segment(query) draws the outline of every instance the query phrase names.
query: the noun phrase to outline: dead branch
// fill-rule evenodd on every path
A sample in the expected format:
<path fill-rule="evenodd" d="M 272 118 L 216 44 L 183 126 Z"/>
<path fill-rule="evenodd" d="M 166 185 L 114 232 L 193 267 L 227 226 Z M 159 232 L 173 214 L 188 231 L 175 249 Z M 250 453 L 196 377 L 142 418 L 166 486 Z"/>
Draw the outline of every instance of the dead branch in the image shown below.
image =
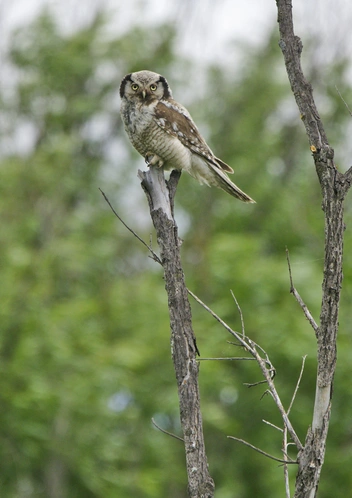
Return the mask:
<path fill-rule="evenodd" d="M 288 466 L 286 462 L 287 458 L 287 449 L 288 445 L 287 436 L 287 429 L 285 426 L 283 432 L 282 450 L 284 457 L 285 462 L 284 467 L 284 472 L 285 492 L 286 498 L 290 498 L 290 492 L 289 479 Z"/>
<path fill-rule="evenodd" d="M 154 418 L 152 418 L 152 423 L 157 429 L 163 433 L 180 441 L 184 443 L 184 439 L 178 436 L 163 429 L 155 422 Z"/>
<path fill-rule="evenodd" d="M 243 385 L 249 388 L 256 387 L 256 386 L 265 384 L 268 382 L 265 380 L 260 380 L 262 381 L 258 381 L 253 383 L 244 383 Z M 263 396 L 261 397 L 265 397 L 264 396 L 267 392 L 268 391 L 264 392 Z"/>
<path fill-rule="evenodd" d="M 233 436 L 226 436 L 230 439 L 236 440 L 237 441 L 251 448 L 261 454 L 271 459 L 281 463 L 288 464 L 296 464 L 299 462 L 290 459 L 286 460 L 280 459 L 271 455 L 264 451 L 258 448 L 244 440 L 237 438 Z"/>
<path fill-rule="evenodd" d="M 135 231 L 126 224 L 122 218 L 118 215 L 116 211 L 113 207 L 105 193 L 99 188 L 99 189 L 105 200 L 114 214 L 125 227 L 130 232 L 147 248 L 150 253 L 153 260 L 160 264 L 162 264 L 162 263 L 158 255 L 153 251 L 152 247 L 145 242 Z"/>
<path fill-rule="evenodd" d="M 305 304 L 303 300 L 297 291 L 293 283 L 292 273 L 288 249 L 286 247 L 286 256 L 288 265 L 290 282 L 290 293 L 292 293 L 295 298 L 300 306 L 306 318 L 309 322 L 315 332 L 316 336 L 318 334 L 319 328 L 314 319 L 308 308 Z"/>
<path fill-rule="evenodd" d="M 165 285 L 168 296 L 168 302 L 171 332 L 171 348 L 178 389 L 181 423 L 184 439 L 188 480 L 188 489 L 190 498 L 214 498 L 214 483 L 209 473 L 204 441 L 198 381 L 198 365 L 196 358 L 198 351 L 192 325 L 191 309 L 186 288 L 184 275 L 181 263 L 180 248 L 177 227 L 173 214 L 174 197 L 181 172 L 172 171 L 169 182 L 165 182 L 163 170 L 155 167 L 150 167 L 147 172 L 138 171 L 142 186 L 148 200 L 152 220 L 157 233 L 157 238 L 160 249 L 161 260 L 164 271 Z"/>
<path fill-rule="evenodd" d="M 337 86 L 335 84 L 335 88 L 338 94 L 345 106 L 351 117 L 352 117 L 352 110 L 350 108 L 348 104 L 343 97 Z"/>
<path fill-rule="evenodd" d="M 338 171 L 334 163 L 334 152 L 329 143 L 313 97 L 312 87 L 304 77 L 301 65 L 302 42 L 294 33 L 292 10 L 292 0 L 276 0 L 280 37 L 279 45 L 282 51 L 290 85 L 306 131 L 322 193 L 322 205 L 325 217 L 325 248 L 323 290 L 319 326 L 316 330 L 318 347 L 317 358 L 318 363 L 315 398 L 312 427 L 308 429 L 304 448 L 299 455 L 299 470 L 296 481 L 295 498 L 312 498 L 316 496 L 325 454 L 327 436 L 331 412 L 331 402 L 336 361 L 336 345 L 340 296 L 342 281 L 342 263 L 344 224 L 343 217 L 343 201 L 352 183 L 352 167 L 344 174 Z"/>
<path fill-rule="evenodd" d="M 263 419 L 262 421 L 266 424 L 281 432 L 283 432 L 283 429 L 271 423 L 270 422 Z"/>
<path fill-rule="evenodd" d="M 197 361 L 255 361 L 255 359 L 254 358 L 246 357 L 224 357 L 206 358 L 202 357 L 204 358 L 198 358 Z"/>
<path fill-rule="evenodd" d="M 302 359 L 302 364 L 300 372 L 296 385 L 291 401 L 289 406 L 287 410 L 288 415 L 289 414 L 291 410 L 295 399 L 298 391 L 303 374 L 305 364 L 306 356 L 305 354 Z"/>
<path fill-rule="evenodd" d="M 237 339 L 242 347 L 255 358 L 261 370 L 269 389 L 269 391 L 283 419 L 284 424 L 289 432 L 299 452 L 303 447 L 290 421 L 287 413 L 284 408 L 275 386 L 273 378 L 275 370 L 267 354 L 264 349 L 242 333 L 236 332 L 213 311 L 193 293 L 188 289 L 189 294 L 205 309 L 232 335 Z M 259 354 L 258 350 L 263 354 L 264 358 Z"/>
<path fill-rule="evenodd" d="M 245 329 L 244 320 L 241 308 L 232 290 L 230 291 L 237 308 L 240 316 L 241 324 L 242 336 L 245 337 Z"/>

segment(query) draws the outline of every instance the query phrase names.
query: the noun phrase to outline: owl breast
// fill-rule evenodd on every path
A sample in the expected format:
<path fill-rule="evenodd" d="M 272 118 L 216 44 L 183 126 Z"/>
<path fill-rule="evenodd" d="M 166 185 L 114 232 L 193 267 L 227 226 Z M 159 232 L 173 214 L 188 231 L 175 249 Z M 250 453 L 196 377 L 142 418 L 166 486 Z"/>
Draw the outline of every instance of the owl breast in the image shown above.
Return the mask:
<path fill-rule="evenodd" d="M 121 112 L 125 128 L 133 146 L 144 157 L 148 154 L 154 154 L 160 157 L 164 163 L 163 167 L 167 170 L 176 169 L 182 169 L 191 170 L 191 151 L 181 143 L 178 138 L 168 133 L 156 123 L 154 115 L 155 106 L 157 105 L 157 100 L 148 105 L 140 104 L 131 105 L 131 103 L 122 102 Z"/>

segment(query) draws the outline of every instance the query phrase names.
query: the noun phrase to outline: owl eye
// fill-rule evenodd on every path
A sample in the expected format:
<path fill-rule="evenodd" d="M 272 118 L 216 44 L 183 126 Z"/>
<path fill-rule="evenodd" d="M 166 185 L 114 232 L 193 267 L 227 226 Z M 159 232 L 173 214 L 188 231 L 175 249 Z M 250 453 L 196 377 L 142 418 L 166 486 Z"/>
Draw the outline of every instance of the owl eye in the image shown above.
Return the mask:
<path fill-rule="evenodd" d="M 139 87 L 139 85 L 135 83 L 134 82 L 131 86 L 131 87 L 133 91 L 137 91 Z"/>
<path fill-rule="evenodd" d="M 157 89 L 157 85 L 156 84 L 152 84 L 151 86 L 150 84 L 150 89 L 151 91 L 155 91 Z"/>

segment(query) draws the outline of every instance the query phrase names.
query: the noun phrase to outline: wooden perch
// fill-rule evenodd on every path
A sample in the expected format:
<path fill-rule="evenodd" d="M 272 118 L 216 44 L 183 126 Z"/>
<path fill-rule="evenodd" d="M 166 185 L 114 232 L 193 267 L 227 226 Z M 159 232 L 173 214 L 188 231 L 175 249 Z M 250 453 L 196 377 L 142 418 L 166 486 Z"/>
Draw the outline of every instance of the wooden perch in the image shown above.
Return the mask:
<path fill-rule="evenodd" d="M 180 255 L 180 246 L 177 227 L 173 214 L 173 202 L 177 184 L 181 173 L 173 171 L 168 182 L 165 182 L 163 170 L 152 166 L 148 171 L 144 172 L 139 171 L 139 177 L 142 181 L 142 186 L 147 196 L 152 220 L 157 233 L 157 237 L 161 256 L 161 262 L 164 269 L 165 286 L 167 292 L 171 331 L 171 344 L 172 356 L 177 380 L 181 422 L 184 438 L 188 480 L 188 490 L 190 498 L 214 498 L 214 483 L 209 474 L 204 442 L 198 381 L 198 365 L 196 358 L 198 351 L 192 325 L 191 311 Z"/>

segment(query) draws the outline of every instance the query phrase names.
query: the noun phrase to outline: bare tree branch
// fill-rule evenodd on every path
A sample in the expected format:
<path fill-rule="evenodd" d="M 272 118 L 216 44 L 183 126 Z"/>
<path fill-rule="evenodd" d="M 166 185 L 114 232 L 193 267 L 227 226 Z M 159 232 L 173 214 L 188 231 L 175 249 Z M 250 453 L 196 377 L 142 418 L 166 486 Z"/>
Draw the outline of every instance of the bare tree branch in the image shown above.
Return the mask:
<path fill-rule="evenodd" d="M 219 321 L 223 327 L 235 337 L 239 342 L 238 346 L 242 347 L 252 355 L 252 357 L 205 358 L 198 358 L 197 361 L 239 361 L 256 360 L 262 370 L 265 380 L 250 384 L 244 384 L 248 387 L 253 387 L 265 383 L 269 383 L 269 390 L 265 393 L 270 393 L 278 407 L 282 415 L 284 422 L 284 429 L 280 429 L 269 422 L 263 421 L 284 433 L 283 451 L 285 460 L 281 460 L 274 457 L 246 442 L 235 437 L 229 436 L 231 438 L 241 442 L 268 457 L 285 464 L 290 463 L 296 463 L 287 457 L 287 433 L 289 431 L 298 449 L 303 448 L 288 418 L 288 415 L 296 395 L 303 371 L 303 365 L 289 409 L 286 413 L 272 381 L 275 374 L 275 370 L 269 359 L 267 353 L 257 344 L 245 336 L 245 326 L 241 308 L 233 292 L 231 294 L 234 300 L 240 316 L 241 324 L 241 333 L 235 332 L 194 294 L 190 290 L 186 290 L 190 295 Z M 154 260 L 163 265 L 162 261 L 151 248 L 151 245 L 147 245 L 141 237 L 137 234 L 121 219 L 112 206 L 106 195 L 101 191 L 106 201 L 115 215 L 122 223 L 151 253 Z M 173 216 L 173 195 L 175 194 L 177 183 L 179 177 L 171 175 L 168 187 L 172 181 L 172 196 L 170 193 L 170 206 L 166 211 Z M 184 442 L 187 449 L 187 444 L 185 440 L 160 428 L 152 418 L 153 424 L 162 432 Z M 288 473 L 286 464 L 285 469 L 285 475 L 286 495 L 287 497 L 287 483 Z M 157 202 L 162 205 L 163 200 L 166 196 L 159 194 Z M 152 214 L 154 210 L 152 199 L 148 198 Z M 293 287 L 290 263 L 289 264 L 291 287 Z M 144 180 L 144 173 L 139 172 L 140 179 Z M 158 184 L 160 188 L 160 182 L 153 180 L 152 185 Z M 257 350 L 262 352 L 264 358 L 261 357 Z M 236 345 L 232 342 L 229 343 Z"/>
<path fill-rule="evenodd" d="M 299 462 L 290 459 L 286 460 L 280 459 L 271 455 L 264 451 L 258 448 L 242 439 L 234 437 L 235 436 L 227 436 L 227 438 L 235 440 L 251 448 L 261 454 L 271 459 L 281 463 L 288 464 L 296 464 Z"/>
<path fill-rule="evenodd" d="M 352 112 L 349 106 L 343 97 L 339 90 L 337 86 L 335 84 L 335 88 L 342 101 L 347 109 L 351 117 L 352 117 Z"/>
<path fill-rule="evenodd" d="M 308 429 L 305 445 L 299 455 L 299 469 L 296 481 L 295 498 L 312 498 L 316 497 L 322 467 L 324 460 L 331 410 L 331 402 L 336 361 L 336 342 L 338 327 L 338 317 L 342 276 L 342 263 L 344 224 L 343 219 L 343 201 L 351 185 L 352 179 L 352 167 L 344 174 L 338 171 L 334 163 L 334 151 L 329 144 L 324 128 L 314 101 L 312 88 L 305 78 L 301 66 L 301 54 L 303 46 L 300 39 L 294 33 L 292 10 L 292 0 L 276 0 L 280 37 L 279 45 L 282 51 L 290 85 L 306 131 L 322 193 L 322 205 L 325 216 L 325 256 L 324 261 L 323 292 L 319 326 L 316 330 L 318 349 L 318 366 L 312 427 Z"/>
<path fill-rule="evenodd" d="M 241 324 L 242 336 L 245 337 L 245 328 L 243 316 L 241 308 L 232 290 L 230 291 L 233 298 L 237 307 L 240 316 Z"/>
<path fill-rule="evenodd" d="M 288 445 L 287 436 L 287 429 L 285 426 L 283 432 L 282 450 L 284 457 L 285 462 L 284 467 L 284 472 L 285 492 L 286 498 L 290 498 L 290 490 L 289 479 L 288 466 L 286 462 L 287 458 L 287 449 Z"/>
<path fill-rule="evenodd" d="M 287 413 L 289 414 L 291 410 L 295 399 L 298 391 L 303 374 L 305 364 L 306 356 L 306 354 L 302 359 L 302 364 L 300 372 L 296 385 L 291 401 L 288 410 L 287 408 Z"/>
<path fill-rule="evenodd" d="M 256 360 L 268 385 L 270 394 L 273 398 L 275 403 L 278 408 L 283 419 L 284 424 L 287 428 L 298 450 L 301 450 L 303 447 L 289 419 L 274 385 L 273 376 L 275 369 L 271 363 L 269 357 L 262 347 L 257 344 L 242 333 L 239 333 L 233 330 L 217 315 L 194 294 L 188 289 L 189 294 L 205 309 L 232 335 L 238 340 L 242 347 L 252 355 Z M 259 354 L 258 350 L 263 354 L 264 358 Z"/>
<path fill-rule="evenodd" d="M 270 422 L 263 419 L 262 421 L 264 421 L 262 422 L 272 427 L 281 432 L 283 432 L 283 429 L 271 423 Z"/>
<path fill-rule="evenodd" d="M 318 334 L 319 328 L 309 310 L 305 304 L 301 297 L 295 288 L 293 282 L 289 253 L 288 249 L 286 247 L 286 254 L 289 272 L 290 284 L 290 293 L 292 293 L 301 307 L 305 316 L 311 325 L 314 330 L 316 335 Z"/>
<path fill-rule="evenodd" d="M 190 498 L 214 498 L 214 483 L 209 473 L 204 441 L 198 381 L 198 365 L 196 358 L 198 351 L 192 325 L 191 309 L 187 292 L 180 254 L 180 245 L 176 223 L 173 216 L 173 206 L 177 183 L 180 177 L 180 172 L 171 172 L 169 183 L 165 182 L 163 170 L 155 167 L 150 167 L 147 172 L 139 172 L 139 177 L 142 181 L 142 186 L 148 200 L 152 220 L 157 233 L 157 237 L 161 255 L 161 260 L 164 271 L 165 285 L 168 296 L 168 302 L 171 332 L 171 348 L 178 388 L 181 425 L 183 430 L 188 480 L 188 490 Z"/>
<path fill-rule="evenodd" d="M 153 260 L 160 264 L 162 264 L 162 263 L 158 255 L 153 251 L 152 247 L 145 242 L 134 230 L 129 227 L 117 213 L 113 207 L 105 193 L 99 188 L 99 189 L 103 196 L 105 200 L 111 209 L 114 214 L 119 220 L 127 229 L 129 231 L 147 248 L 151 255 Z"/>
<path fill-rule="evenodd" d="M 151 419 L 153 424 L 157 429 L 163 433 L 172 437 L 184 443 L 184 439 L 178 436 L 163 429 L 155 422 L 154 418 Z"/>
<path fill-rule="evenodd" d="M 267 382 L 266 380 L 262 380 L 252 383 L 244 383 L 243 385 L 249 388 L 256 387 L 256 386 L 266 384 Z M 269 393 L 266 391 L 265 391 L 262 397 L 266 396 L 264 395 Z"/>
<path fill-rule="evenodd" d="M 291 410 L 299 388 L 303 373 L 305 364 L 306 356 L 304 356 L 302 360 L 302 364 L 299 376 L 296 385 L 290 404 L 288 408 L 287 412 L 288 416 Z M 282 451 L 285 459 L 287 458 L 288 452 L 288 433 L 287 428 L 285 425 L 283 432 Z M 286 498 L 290 498 L 290 491 L 289 478 L 288 467 L 285 463 L 284 468 L 284 472 L 285 490 Z"/>
<path fill-rule="evenodd" d="M 255 361 L 255 359 L 254 358 L 246 357 L 226 357 L 210 358 L 206 358 L 202 357 L 204 358 L 198 358 L 197 361 Z"/>

